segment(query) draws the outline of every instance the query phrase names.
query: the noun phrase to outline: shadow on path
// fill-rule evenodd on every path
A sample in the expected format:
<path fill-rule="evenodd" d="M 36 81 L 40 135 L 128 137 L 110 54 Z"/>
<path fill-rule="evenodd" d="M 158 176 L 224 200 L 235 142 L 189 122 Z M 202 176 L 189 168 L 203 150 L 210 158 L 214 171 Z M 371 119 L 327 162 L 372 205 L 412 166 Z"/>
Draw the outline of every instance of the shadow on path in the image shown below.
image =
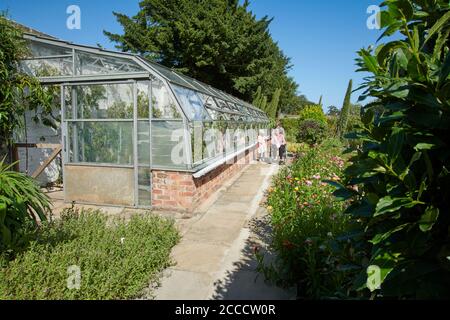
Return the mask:
<path fill-rule="evenodd" d="M 236 255 L 237 258 L 232 267 L 218 280 L 214 284 L 215 290 L 211 299 L 218 300 L 289 300 L 295 298 L 295 290 L 289 288 L 288 290 L 277 287 L 266 280 L 263 274 L 257 271 L 258 263 L 255 253 L 256 247 L 260 253 L 264 255 L 264 264 L 266 265 L 274 261 L 275 254 L 270 251 L 271 236 L 272 232 L 268 216 L 265 209 L 260 207 L 252 220 L 248 222 L 247 228 L 244 229 L 245 245 L 240 249 Z"/>

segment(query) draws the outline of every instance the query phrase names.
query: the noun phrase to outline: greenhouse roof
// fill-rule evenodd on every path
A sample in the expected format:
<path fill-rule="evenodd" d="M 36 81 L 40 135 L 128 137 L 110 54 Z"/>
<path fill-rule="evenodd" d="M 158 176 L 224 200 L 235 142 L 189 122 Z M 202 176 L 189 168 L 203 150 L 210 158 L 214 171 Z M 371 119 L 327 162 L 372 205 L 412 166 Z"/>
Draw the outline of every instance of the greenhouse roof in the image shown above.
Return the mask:
<path fill-rule="evenodd" d="M 218 102 L 219 106 L 208 106 L 212 109 L 216 108 L 229 113 L 252 118 L 258 118 L 264 121 L 268 120 L 265 113 L 251 104 L 213 87 L 154 62 L 148 60 L 136 54 L 123 52 L 117 52 L 89 46 L 77 44 L 54 38 L 35 34 L 25 33 L 23 37 L 31 43 L 32 56 L 23 60 L 30 62 L 38 60 L 54 60 L 63 66 L 55 72 L 37 73 L 31 63 L 25 65 L 27 72 L 32 73 L 44 83 L 63 83 L 130 78 L 148 78 L 149 73 L 166 81 L 172 85 L 183 87 L 205 95 L 214 97 Z M 32 45 L 38 43 L 39 49 L 34 50 Z M 89 72 L 84 71 L 83 66 L 89 66 Z M 42 46 L 48 46 L 42 51 Z"/>

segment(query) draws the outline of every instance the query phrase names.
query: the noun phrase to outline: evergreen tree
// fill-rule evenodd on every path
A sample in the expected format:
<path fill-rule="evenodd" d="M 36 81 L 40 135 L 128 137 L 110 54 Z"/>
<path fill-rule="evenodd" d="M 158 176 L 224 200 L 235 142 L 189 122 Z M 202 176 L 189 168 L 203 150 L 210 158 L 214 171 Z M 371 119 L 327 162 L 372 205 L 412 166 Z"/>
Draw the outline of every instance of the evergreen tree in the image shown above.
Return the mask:
<path fill-rule="evenodd" d="M 263 96 L 263 97 L 259 106 L 256 107 L 258 107 L 267 114 L 267 96 Z"/>
<path fill-rule="evenodd" d="M 140 9 L 136 15 L 130 17 L 120 13 L 114 13 L 124 30 L 124 34 L 115 34 L 105 31 L 106 35 L 117 44 L 117 48 L 124 51 L 136 53 L 202 81 L 251 102 L 257 89 L 261 85 L 261 95 L 272 96 L 274 86 L 283 90 L 280 100 L 281 105 L 289 105 L 295 98 L 298 85 L 288 74 L 290 67 L 290 59 L 284 55 L 269 33 L 269 26 L 272 20 L 266 16 L 259 19 L 248 9 L 249 1 L 229 0 L 144 0 L 139 3 Z"/>
<path fill-rule="evenodd" d="M 251 103 L 255 106 L 258 106 L 260 104 L 262 97 L 262 90 L 261 86 L 258 86 L 258 88 L 254 96 L 253 103 Z"/>
<path fill-rule="evenodd" d="M 276 119 L 278 112 L 279 102 L 281 94 L 281 88 L 278 88 L 273 95 L 272 99 L 269 105 L 268 104 L 267 113 L 270 119 Z"/>
<path fill-rule="evenodd" d="M 318 105 L 322 106 L 323 95 L 321 95 L 319 101 Z"/>
<path fill-rule="evenodd" d="M 337 127 L 337 134 L 339 137 L 343 137 L 343 136 L 346 132 L 348 121 L 351 105 L 352 82 L 352 80 L 350 80 L 348 86 L 343 105 L 340 114 Z"/>

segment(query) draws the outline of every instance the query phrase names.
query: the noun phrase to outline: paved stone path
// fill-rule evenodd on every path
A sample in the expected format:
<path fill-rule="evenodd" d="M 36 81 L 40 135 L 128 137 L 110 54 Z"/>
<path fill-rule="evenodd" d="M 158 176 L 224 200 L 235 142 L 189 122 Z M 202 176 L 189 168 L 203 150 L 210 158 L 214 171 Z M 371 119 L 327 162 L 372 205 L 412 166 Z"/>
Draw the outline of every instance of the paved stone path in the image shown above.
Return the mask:
<path fill-rule="evenodd" d="M 266 215 L 265 209 L 259 205 L 264 195 L 264 191 L 269 187 L 272 175 L 278 170 L 278 166 L 258 163 L 249 166 L 218 198 L 207 210 L 202 216 L 181 227 L 182 239 L 172 252 L 172 257 L 177 265 L 165 270 L 161 284 L 154 293 L 156 299 L 167 300 L 246 299 L 257 300 L 291 299 L 295 296 L 295 292 L 287 291 L 271 286 L 265 282 L 262 275 L 258 275 L 255 270 L 257 264 L 253 255 L 254 246 L 265 247 L 268 242 L 269 231 L 264 219 Z"/>

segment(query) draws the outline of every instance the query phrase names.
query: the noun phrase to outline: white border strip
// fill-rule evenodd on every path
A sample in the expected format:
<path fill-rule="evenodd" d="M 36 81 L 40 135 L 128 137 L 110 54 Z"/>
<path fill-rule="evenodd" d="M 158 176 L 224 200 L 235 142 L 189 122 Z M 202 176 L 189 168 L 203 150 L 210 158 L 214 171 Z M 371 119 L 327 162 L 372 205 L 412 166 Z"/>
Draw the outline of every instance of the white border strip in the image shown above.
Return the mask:
<path fill-rule="evenodd" d="M 220 160 L 211 164 L 199 171 L 193 174 L 193 177 L 197 179 L 201 177 L 215 169 L 233 158 L 239 155 L 256 146 L 258 144 L 256 143 L 253 144 L 244 149 L 231 154 Z"/>

